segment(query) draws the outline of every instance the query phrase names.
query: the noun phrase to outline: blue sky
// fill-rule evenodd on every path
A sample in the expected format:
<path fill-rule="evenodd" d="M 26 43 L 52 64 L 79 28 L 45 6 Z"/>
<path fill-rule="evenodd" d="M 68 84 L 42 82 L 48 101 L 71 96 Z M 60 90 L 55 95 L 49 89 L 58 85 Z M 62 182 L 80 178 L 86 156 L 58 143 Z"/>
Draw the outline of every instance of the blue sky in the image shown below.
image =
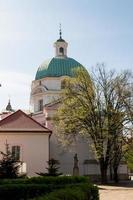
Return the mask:
<path fill-rule="evenodd" d="M 132 54 L 133 50 L 133 1 L 131 0 L 51 0 L 0 0 L 0 81 L 3 85 L 0 89 L 0 110 L 4 109 L 10 96 L 12 105 L 16 109 L 20 108 L 25 109 L 29 109 L 29 103 L 30 85 L 35 76 L 36 71 L 39 65 L 46 59 L 54 56 L 53 44 L 59 36 L 58 31 L 59 27 L 59 23 L 62 23 L 63 38 L 69 43 L 68 52 L 68 56 L 72 57 L 84 65 L 89 70 L 98 63 L 104 62 L 108 68 L 112 68 L 118 70 L 127 69 L 131 69 L 133 65 L 133 58 Z"/>

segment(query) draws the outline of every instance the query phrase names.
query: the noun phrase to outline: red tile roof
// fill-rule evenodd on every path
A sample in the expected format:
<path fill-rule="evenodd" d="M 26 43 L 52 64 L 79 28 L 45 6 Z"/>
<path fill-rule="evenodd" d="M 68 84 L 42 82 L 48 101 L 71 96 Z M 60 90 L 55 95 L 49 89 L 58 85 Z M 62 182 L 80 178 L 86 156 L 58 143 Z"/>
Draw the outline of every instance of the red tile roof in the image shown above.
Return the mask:
<path fill-rule="evenodd" d="M 51 133 L 51 130 L 50 130 L 32 118 L 23 112 L 24 111 L 19 110 L 14 113 L 8 116 L 2 120 L 0 122 L 0 132 L 14 131 L 29 132 L 44 132 Z"/>

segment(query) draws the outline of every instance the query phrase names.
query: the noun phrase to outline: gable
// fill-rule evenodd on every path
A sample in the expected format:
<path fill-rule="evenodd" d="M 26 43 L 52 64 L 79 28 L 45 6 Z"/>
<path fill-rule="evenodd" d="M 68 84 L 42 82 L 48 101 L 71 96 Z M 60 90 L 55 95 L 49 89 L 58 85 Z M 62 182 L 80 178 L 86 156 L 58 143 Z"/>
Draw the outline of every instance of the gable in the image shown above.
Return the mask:
<path fill-rule="evenodd" d="M 39 123 L 20 110 L 17 111 L 9 116 L 0 121 L 0 131 L 14 131 L 12 130 L 21 131 L 37 131 L 46 132 L 50 133 L 51 131 L 44 126 Z"/>

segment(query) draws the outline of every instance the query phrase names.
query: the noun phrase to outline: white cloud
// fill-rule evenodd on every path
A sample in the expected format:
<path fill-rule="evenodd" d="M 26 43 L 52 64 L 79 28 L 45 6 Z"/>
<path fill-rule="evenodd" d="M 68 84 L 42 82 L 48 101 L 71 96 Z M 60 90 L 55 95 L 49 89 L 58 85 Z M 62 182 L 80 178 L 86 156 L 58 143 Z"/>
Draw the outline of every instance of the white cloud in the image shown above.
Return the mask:
<path fill-rule="evenodd" d="M 1 71 L 0 74 L 0 82 L 2 86 L 1 88 L 0 86 L 0 111 L 6 107 L 9 97 L 11 100 L 12 107 L 15 109 L 28 109 L 29 107 L 30 90 L 31 80 L 32 82 L 32 77 L 29 75 L 22 73 L 5 71 Z"/>

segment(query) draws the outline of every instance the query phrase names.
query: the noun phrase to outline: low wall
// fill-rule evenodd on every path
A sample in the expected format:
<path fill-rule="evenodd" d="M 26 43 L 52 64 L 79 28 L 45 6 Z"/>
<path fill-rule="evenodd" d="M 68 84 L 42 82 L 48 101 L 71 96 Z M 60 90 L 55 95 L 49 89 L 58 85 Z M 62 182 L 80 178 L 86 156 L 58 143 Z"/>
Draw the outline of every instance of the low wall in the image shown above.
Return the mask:
<path fill-rule="evenodd" d="M 100 182 L 101 180 L 101 176 L 97 174 L 89 174 L 85 176 L 88 176 L 90 180 L 96 182 Z M 118 177 L 120 181 L 130 180 L 129 179 L 129 175 L 127 174 L 118 174 Z M 110 181 L 111 181 L 110 178 L 109 174 L 108 176 L 107 174 L 107 180 Z"/>

